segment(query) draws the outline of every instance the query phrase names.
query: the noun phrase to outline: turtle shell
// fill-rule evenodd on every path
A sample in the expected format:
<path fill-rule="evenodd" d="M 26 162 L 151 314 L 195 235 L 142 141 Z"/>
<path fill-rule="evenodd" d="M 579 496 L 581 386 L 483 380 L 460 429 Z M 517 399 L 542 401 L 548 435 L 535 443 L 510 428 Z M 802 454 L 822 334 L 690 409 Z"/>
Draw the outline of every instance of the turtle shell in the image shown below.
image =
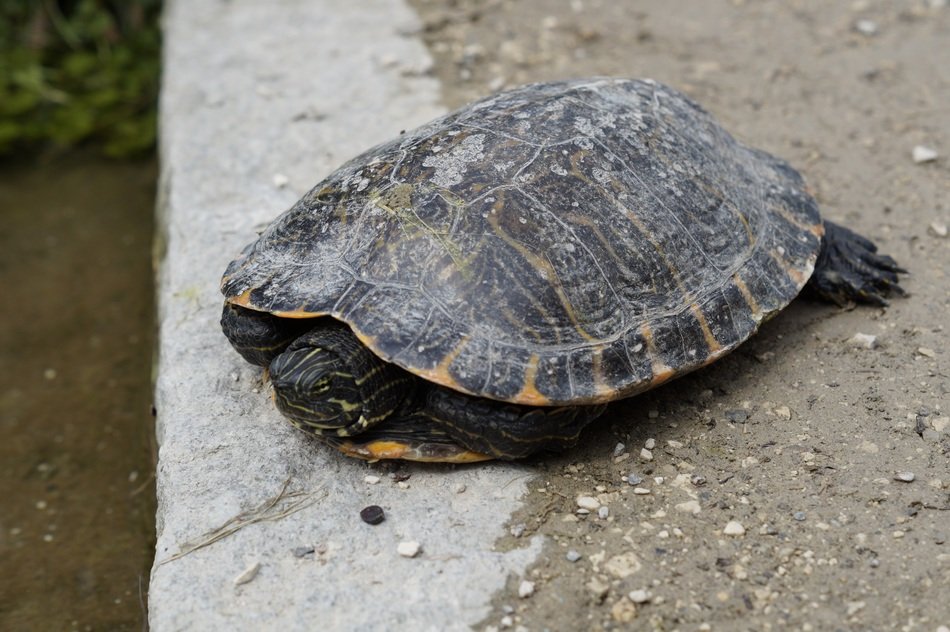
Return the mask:
<path fill-rule="evenodd" d="M 823 230 L 818 211 L 799 174 L 778 158 L 740 144 L 688 97 L 652 80 L 594 79 L 529 85 L 482 99 L 366 152 L 342 166 L 275 221 L 227 269 L 221 289 L 231 303 L 291 318 L 329 315 L 347 323 L 374 353 L 428 380 L 474 395 L 530 405 L 586 404 L 626 397 L 706 364 L 734 349 L 795 297 L 813 272 Z"/>

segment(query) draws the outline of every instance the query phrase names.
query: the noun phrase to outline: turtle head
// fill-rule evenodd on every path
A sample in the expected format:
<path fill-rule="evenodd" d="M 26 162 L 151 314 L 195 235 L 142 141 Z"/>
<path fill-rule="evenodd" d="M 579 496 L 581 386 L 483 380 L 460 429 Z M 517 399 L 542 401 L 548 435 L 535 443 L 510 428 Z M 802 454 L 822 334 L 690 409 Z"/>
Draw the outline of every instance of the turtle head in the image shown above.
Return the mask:
<path fill-rule="evenodd" d="M 411 390 L 412 378 L 394 366 L 383 361 L 362 345 L 352 332 L 341 324 L 330 322 L 315 327 L 292 343 L 270 363 L 269 372 L 277 408 L 298 427 L 317 434 L 342 437 L 358 434 L 388 418 L 403 402 Z"/>

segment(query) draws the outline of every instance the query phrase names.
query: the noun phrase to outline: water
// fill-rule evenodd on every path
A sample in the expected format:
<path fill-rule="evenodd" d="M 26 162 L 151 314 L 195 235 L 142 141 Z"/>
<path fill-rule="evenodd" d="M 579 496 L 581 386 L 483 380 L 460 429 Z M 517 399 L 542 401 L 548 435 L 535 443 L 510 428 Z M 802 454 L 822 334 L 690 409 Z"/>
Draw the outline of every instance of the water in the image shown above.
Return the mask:
<path fill-rule="evenodd" d="M 151 380 L 153 341 L 153 281 L 151 251 L 156 170 L 154 162 L 116 163 L 72 154 L 33 166 L 0 166 L 0 570 L 0 629 L 117 630 L 144 628 L 148 572 L 154 545 L 154 454 L 151 410 Z"/>

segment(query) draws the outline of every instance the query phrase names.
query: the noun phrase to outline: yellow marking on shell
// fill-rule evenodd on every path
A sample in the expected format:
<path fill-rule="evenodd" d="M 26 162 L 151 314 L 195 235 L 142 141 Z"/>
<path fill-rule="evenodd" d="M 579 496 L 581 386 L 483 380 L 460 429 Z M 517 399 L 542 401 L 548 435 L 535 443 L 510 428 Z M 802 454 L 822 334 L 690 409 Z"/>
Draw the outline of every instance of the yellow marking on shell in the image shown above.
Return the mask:
<path fill-rule="evenodd" d="M 648 324 L 644 323 L 640 328 L 640 332 L 645 341 L 651 361 L 651 369 L 653 376 L 650 382 L 651 388 L 664 382 L 674 376 L 675 370 L 670 367 L 663 362 L 658 353 L 655 344 L 652 331 Z"/>
<path fill-rule="evenodd" d="M 394 186 L 382 192 L 374 192 L 371 196 L 371 202 L 377 207 L 393 215 L 402 226 L 409 226 L 427 235 L 439 243 L 452 260 L 455 267 L 464 278 L 469 279 L 473 276 L 468 264 L 462 253 L 462 249 L 450 238 L 448 233 L 436 230 L 419 217 L 412 205 L 411 199 L 414 185 L 403 183 Z M 443 198 L 451 203 L 459 199 L 448 191 Z"/>
<path fill-rule="evenodd" d="M 488 216 L 488 221 L 497 236 L 508 245 L 515 250 L 531 264 L 532 268 L 540 273 L 542 277 L 548 281 L 558 298 L 565 312 L 575 329 L 582 338 L 591 341 L 595 341 L 599 339 L 591 335 L 583 328 L 574 310 L 573 304 L 560 283 L 555 269 L 547 257 L 536 254 L 503 230 L 498 220 L 498 212 L 503 206 L 503 198 L 500 196 L 493 206 L 493 210 Z"/>
<path fill-rule="evenodd" d="M 491 460 L 495 457 L 468 450 L 460 449 L 457 453 L 443 457 L 428 457 L 421 454 L 411 445 L 394 441 L 380 441 L 358 444 L 350 442 L 342 442 L 335 445 L 339 450 L 349 456 L 369 460 L 396 459 L 425 462 L 470 463 Z"/>
<path fill-rule="evenodd" d="M 598 402 L 605 401 L 615 398 L 617 394 L 616 390 L 608 385 L 603 370 L 603 353 L 605 349 L 604 345 L 596 345 L 591 349 L 592 357 L 592 366 L 594 393 L 593 400 Z"/>
<path fill-rule="evenodd" d="M 314 318 L 328 315 L 328 312 L 316 312 L 308 311 L 301 307 L 295 310 L 275 311 L 260 308 L 251 302 L 251 294 L 254 289 L 250 289 L 238 295 L 226 299 L 228 303 L 256 311 L 266 312 L 278 317 L 299 319 Z"/>
<path fill-rule="evenodd" d="M 789 277 L 798 288 L 803 287 L 807 279 L 802 272 L 795 268 L 790 263 L 783 259 L 781 254 L 776 249 L 770 250 L 770 255 L 782 270 L 784 270 Z"/>
<path fill-rule="evenodd" d="M 739 290 L 750 309 L 754 320 L 759 321 L 762 319 L 762 311 L 757 302 L 741 278 L 738 273 L 733 276 L 733 283 Z"/>
<path fill-rule="evenodd" d="M 756 241 L 755 235 L 752 231 L 751 225 L 749 224 L 748 219 L 737 207 L 735 211 L 743 225 L 746 231 L 748 240 L 750 245 L 750 250 L 754 249 Z"/>
<path fill-rule="evenodd" d="M 447 354 L 443 358 L 433 369 L 413 369 L 413 373 L 428 380 L 462 392 L 466 392 L 449 373 L 449 368 L 469 340 L 463 337 L 453 349 Z"/>
<path fill-rule="evenodd" d="M 710 353 L 716 353 L 721 349 L 721 345 L 712 333 L 707 321 L 699 305 L 695 302 L 690 305 L 691 309 L 702 330 L 704 338 Z"/>
<path fill-rule="evenodd" d="M 537 406 L 543 406 L 551 404 L 549 398 L 538 391 L 535 384 L 538 368 L 539 357 L 535 354 L 531 354 L 525 369 L 524 381 L 522 388 L 517 394 L 512 397 L 511 401 L 521 404 Z"/>

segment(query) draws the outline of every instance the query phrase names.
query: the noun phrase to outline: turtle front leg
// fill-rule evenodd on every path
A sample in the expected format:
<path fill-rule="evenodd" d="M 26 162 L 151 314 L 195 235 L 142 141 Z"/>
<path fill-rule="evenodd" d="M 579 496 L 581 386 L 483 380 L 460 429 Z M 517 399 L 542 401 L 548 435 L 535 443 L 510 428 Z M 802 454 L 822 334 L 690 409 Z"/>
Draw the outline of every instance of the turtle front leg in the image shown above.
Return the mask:
<path fill-rule="evenodd" d="M 843 307 L 853 306 L 856 301 L 884 306 L 888 304 L 886 297 L 893 293 L 902 296 L 906 294 L 899 284 L 898 273 L 906 273 L 891 256 L 878 254 L 876 244 L 844 227 L 825 220 L 825 230 L 814 272 L 809 282 L 810 287 L 822 298 Z"/>

